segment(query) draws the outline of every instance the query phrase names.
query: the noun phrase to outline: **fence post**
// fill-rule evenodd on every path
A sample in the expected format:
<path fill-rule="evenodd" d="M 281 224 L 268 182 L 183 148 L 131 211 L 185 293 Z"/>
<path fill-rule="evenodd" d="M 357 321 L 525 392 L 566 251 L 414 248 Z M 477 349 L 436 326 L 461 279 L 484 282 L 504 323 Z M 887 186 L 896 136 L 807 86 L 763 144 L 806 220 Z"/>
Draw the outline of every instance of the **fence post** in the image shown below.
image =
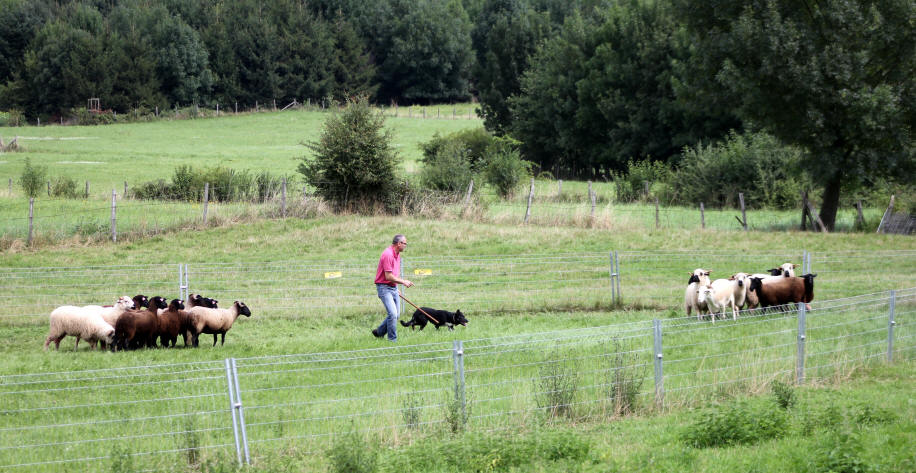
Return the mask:
<path fill-rule="evenodd" d="M 51 194 L 51 182 L 49 181 L 47 181 L 47 194 L 50 198 Z"/>
<path fill-rule="evenodd" d="M 611 296 L 612 304 L 616 303 L 616 291 L 615 282 L 617 275 L 615 269 L 615 252 L 611 251 L 609 254 L 609 276 L 611 291 Z"/>
<path fill-rule="evenodd" d="M 742 216 L 742 224 L 744 231 L 748 231 L 746 212 L 746 208 L 743 193 L 739 193 L 739 199 L 741 208 Z"/>
<path fill-rule="evenodd" d="M 87 198 L 89 197 L 90 187 L 90 186 L 88 179 L 85 183 L 85 197 Z"/>
<path fill-rule="evenodd" d="M 655 197 L 655 217 L 656 229 L 660 228 L 659 207 L 659 202 L 658 197 Z"/>
<path fill-rule="evenodd" d="M 704 203 L 702 202 L 700 203 L 701 221 L 701 228 L 705 230 L 705 212 Z"/>
<path fill-rule="evenodd" d="M 453 343 L 453 361 L 455 381 L 455 400 L 460 403 L 462 416 L 461 419 L 463 425 L 467 418 L 466 408 L 465 385 L 464 365 L 463 356 L 463 342 L 456 339 Z"/>
<path fill-rule="evenodd" d="M 877 229 L 875 233 L 881 233 L 884 226 L 885 221 L 893 214 L 895 195 L 891 195 L 889 204 L 884 213 Z"/>
<path fill-rule="evenodd" d="M 126 197 L 128 190 L 128 182 L 126 181 L 124 181 L 124 191 L 122 195 L 123 198 L 127 198 Z"/>
<path fill-rule="evenodd" d="M 563 181 L 564 180 L 560 179 L 558 181 L 557 196 L 560 197 L 562 193 L 562 189 Z"/>
<path fill-rule="evenodd" d="M 207 223 L 208 213 L 208 207 L 209 187 L 209 183 L 205 183 L 204 193 L 203 200 L 203 204 L 202 217 L 204 225 L 208 224 Z"/>
<path fill-rule="evenodd" d="M 468 189 L 466 195 L 464 206 L 466 208 L 469 206 L 470 200 L 472 194 L 474 183 L 473 179 L 471 179 L 469 183 Z"/>
<path fill-rule="evenodd" d="M 29 212 L 28 216 L 29 220 L 28 227 L 28 231 L 27 246 L 31 246 L 33 238 L 33 216 L 34 202 L 34 198 L 29 198 Z"/>
<path fill-rule="evenodd" d="M 235 358 L 230 358 L 226 361 L 231 370 L 231 378 L 230 383 L 233 385 L 229 388 L 234 392 L 234 397 L 232 406 L 233 411 L 237 411 L 238 430 L 241 438 L 241 450 L 244 454 L 244 458 L 245 464 L 250 465 L 250 458 L 244 414 L 240 388 L 238 377 L 237 366 Z M 241 456 L 240 463 L 241 465 Z"/>
<path fill-rule="evenodd" d="M 591 218 L 593 221 L 595 217 L 596 199 L 596 193 L 591 190 L 591 188 L 590 187 L 589 191 L 591 203 Z"/>
<path fill-rule="evenodd" d="M 9 196 L 12 196 L 12 178 L 9 178 L 8 183 L 8 190 Z M 87 193 L 88 195 L 88 190 Z M 88 184 L 88 181 L 87 182 Z"/>
<path fill-rule="evenodd" d="M 659 408 L 663 405 L 664 397 L 663 359 L 662 344 L 662 328 L 660 319 L 653 319 L 653 332 L 654 348 L 653 352 L 655 380 L 655 396 L 656 404 Z"/>
<path fill-rule="evenodd" d="M 887 359 L 889 363 L 893 362 L 894 334 L 894 328 L 896 324 L 895 319 L 895 313 L 896 291 L 891 289 L 889 296 L 889 312 L 888 335 L 888 344 Z"/>
<path fill-rule="evenodd" d="M 805 374 L 804 370 L 805 366 L 805 351 L 806 329 L 806 314 L 805 303 L 797 302 L 798 312 L 797 349 L 796 376 L 796 383 L 800 385 L 805 383 Z"/>
<path fill-rule="evenodd" d="M 534 178 L 531 178 L 530 183 L 530 189 L 528 198 L 527 205 L 526 213 L 524 219 L 524 223 L 527 224 L 529 220 L 531 211 L 531 207 L 533 198 L 534 190 Z"/>
<path fill-rule="evenodd" d="M 115 190 L 112 191 L 111 206 L 111 233 L 112 241 L 115 242 L 117 241 L 116 216 L 116 201 L 117 195 Z"/>
<path fill-rule="evenodd" d="M 225 358 L 225 365 L 227 380 L 227 385 L 229 397 L 229 407 L 231 415 L 235 446 L 238 462 L 241 467 L 242 463 L 242 455 L 239 434 L 234 387 L 231 363 L 230 358 Z"/>
<path fill-rule="evenodd" d="M 282 182 L 281 205 L 281 215 L 284 219 L 286 216 L 286 211 L 287 209 L 286 204 L 287 184 L 287 180 L 284 176 Z"/>
<path fill-rule="evenodd" d="M 622 296 L 620 284 L 619 255 L 617 251 L 614 251 L 615 271 L 615 277 L 617 289 L 616 293 L 617 297 L 617 302 L 618 304 L 622 303 Z"/>

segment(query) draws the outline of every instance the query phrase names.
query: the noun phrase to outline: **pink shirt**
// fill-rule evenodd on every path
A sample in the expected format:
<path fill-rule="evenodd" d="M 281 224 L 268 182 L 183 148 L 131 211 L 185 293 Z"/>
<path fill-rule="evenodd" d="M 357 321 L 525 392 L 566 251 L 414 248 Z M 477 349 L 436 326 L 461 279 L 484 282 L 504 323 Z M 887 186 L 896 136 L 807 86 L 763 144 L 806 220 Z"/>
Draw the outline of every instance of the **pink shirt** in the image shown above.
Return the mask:
<path fill-rule="evenodd" d="M 385 271 L 390 272 L 396 276 L 400 276 L 400 264 L 399 253 L 394 252 L 394 245 L 387 247 L 382 253 L 378 265 L 375 281 L 376 284 L 386 284 L 393 287 L 397 287 L 396 283 L 389 281 L 385 278 Z"/>

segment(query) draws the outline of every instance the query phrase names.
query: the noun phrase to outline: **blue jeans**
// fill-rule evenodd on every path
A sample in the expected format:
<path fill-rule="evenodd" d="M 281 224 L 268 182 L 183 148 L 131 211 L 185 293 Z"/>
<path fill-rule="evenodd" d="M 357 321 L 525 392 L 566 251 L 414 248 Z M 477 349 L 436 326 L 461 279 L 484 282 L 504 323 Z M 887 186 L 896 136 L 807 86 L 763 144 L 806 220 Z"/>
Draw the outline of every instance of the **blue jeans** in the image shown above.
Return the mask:
<path fill-rule="evenodd" d="M 378 297 L 382 302 L 387 312 L 387 316 L 382 322 L 377 329 L 378 335 L 383 335 L 387 334 L 388 340 L 395 342 L 397 339 L 397 323 L 400 311 L 400 301 L 397 286 L 393 287 L 386 284 L 376 284 Z"/>

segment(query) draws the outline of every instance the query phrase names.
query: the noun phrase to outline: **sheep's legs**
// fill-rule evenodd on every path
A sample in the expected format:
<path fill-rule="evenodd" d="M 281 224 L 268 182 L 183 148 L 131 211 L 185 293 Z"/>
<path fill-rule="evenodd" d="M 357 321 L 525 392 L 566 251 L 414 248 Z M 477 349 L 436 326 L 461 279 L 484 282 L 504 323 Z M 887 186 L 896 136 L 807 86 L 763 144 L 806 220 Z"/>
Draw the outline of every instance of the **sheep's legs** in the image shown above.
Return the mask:
<path fill-rule="evenodd" d="M 80 336 L 76 336 L 76 340 L 75 344 L 74 351 L 76 351 L 78 347 L 78 345 L 81 339 Z"/>

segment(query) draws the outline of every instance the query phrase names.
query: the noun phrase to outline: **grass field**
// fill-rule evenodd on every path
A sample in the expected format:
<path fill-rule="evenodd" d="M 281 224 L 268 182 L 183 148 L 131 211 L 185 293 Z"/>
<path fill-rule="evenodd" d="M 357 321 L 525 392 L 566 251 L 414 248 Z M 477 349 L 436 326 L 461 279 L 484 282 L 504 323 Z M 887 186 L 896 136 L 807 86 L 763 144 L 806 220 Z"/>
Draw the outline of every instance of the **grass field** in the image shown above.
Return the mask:
<path fill-rule="evenodd" d="M 219 226 L 188 225 L 165 233 L 136 234 L 116 243 L 55 237 L 34 248 L 12 245 L 2 254 L 0 331 L 5 337 L 0 356 L 0 471 L 73 471 L 72 457 L 95 471 L 236 471 L 223 360 L 237 357 L 255 466 L 244 471 L 327 471 L 335 459 L 372 466 L 362 471 L 433 472 L 490 471 L 785 471 L 912 471 L 916 465 L 912 296 L 899 303 L 894 364 L 883 363 L 888 327 L 886 290 L 911 288 L 916 270 L 916 242 L 910 237 L 864 233 L 819 234 L 784 231 L 701 230 L 672 218 L 661 229 L 654 229 L 654 208 L 646 206 L 630 221 L 590 217 L 588 203 L 564 196 L 550 200 L 556 183 L 538 180 L 540 202 L 529 225 L 521 225 L 526 197 L 516 196 L 502 218 L 493 204 L 487 217 L 461 214 L 363 217 L 304 208 L 285 220 L 265 209 L 214 207 Z M 138 167 L 125 155 L 167 174 L 174 164 L 222 164 L 223 157 L 250 164 L 246 146 L 278 169 L 294 169 L 298 138 L 321 125 L 295 112 L 93 128 L 47 127 L 40 131 L 101 138 L 85 140 L 25 140 L 28 152 L 0 156 L 7 161 L 35 153 L 50 166 L 98 151 L 113 167 L 109 174 L 87 166 L 80 176 L 117 187 Z M 222 306 L 243 298 L 254 312 L 231 329 L 223 346 L 180 349 L 143 350 L 123 353 L 92 352 L 67 337 L 58 352 L 42 352 L 49 311 L 58 304 L 103 302 L 120 293 L 179 296 L 179 264 L 188 264 L 191 289 L 219 298 Z M 683 318 L 680 308 L 686 274 L 697 266 L 711 268 L 717 277 L 739 270 L 762 271 L 788 260 L 801 264 L 802 251 L 812 252 L 817 294 L 808 325 L 808 380 L 790 409 L 775 408 L 771 386 L 775 380 L 793 381 L 797 321 L 794 312 L 710 323 Z M 400 331 L 401 342 L 393 347 L 368 335 L 381 317 L 370 279 L 378 254 L 396 232 L 409 235 L 408 268 L 429 269 L 407 293 L 416 303 L 466 312 L 472 325 L 455 330 Z M 614 372 L 615 342 L 622 341 L 632 379 L 644 378 L 634 416 L 607 415 L 605 376 Z M 465 342 L 468 398 L 472 419 L 466 432 L 452 434 L 443 415 L 453 380 L 451 350 L 456 339 Z M 544 379 L 563 378 L 563 369 L 575 370 L 580 382 L 573 415 L 550 418 L 534 407 Z M 664 323 L 667 402 L 661 409 L 653 403 L 652 319 Z M 396 119 L 415 144 L 430 137 L 436 127 L 468 126 L 468 121 Z M 608 255 L 619 251 L 623 305 L 610 301 Z M 134 219 L 164 220 L 192 209 L 179 206 L 144 211 L 138 205 Z M 725 443 L 702 447 L 688 442 L 713 424 L 709 419 L 725 419 L 709 436 Z M 765 419 L 782 419 L 773 436 L 755 433 Z M 881 295 L 818 306 L 821 301 L 873 293 Z M 584 194 L 585 183 L 564 183 L 564 193 Z M 599 200 L 604 212 L 618 216 L 623 209 Z M 727 410 L 737 402 L 760 418 Z M 62 203 L 53 211 L 65 216 L 75 211 Z M 131 130 L 158 130 L 140 139 Z M 610 189 L 595 184 L 600 196 Z"/>

